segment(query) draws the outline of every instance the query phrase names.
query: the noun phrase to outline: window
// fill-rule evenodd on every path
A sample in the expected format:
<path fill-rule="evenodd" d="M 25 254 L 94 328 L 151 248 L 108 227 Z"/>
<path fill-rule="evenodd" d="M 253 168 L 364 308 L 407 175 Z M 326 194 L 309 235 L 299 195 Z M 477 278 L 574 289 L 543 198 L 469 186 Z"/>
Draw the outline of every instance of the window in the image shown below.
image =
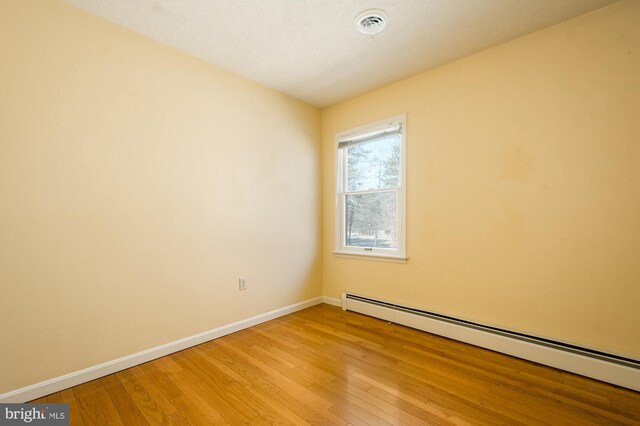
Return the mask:
<path fill-rule="evenodd" d="M 337 184 L 336 199 L 336 255 L 358 255 L 400 260 L 405 260 L 405 114 L 345 132 L 336 135 L 337 153 L 336 180 Z"/>

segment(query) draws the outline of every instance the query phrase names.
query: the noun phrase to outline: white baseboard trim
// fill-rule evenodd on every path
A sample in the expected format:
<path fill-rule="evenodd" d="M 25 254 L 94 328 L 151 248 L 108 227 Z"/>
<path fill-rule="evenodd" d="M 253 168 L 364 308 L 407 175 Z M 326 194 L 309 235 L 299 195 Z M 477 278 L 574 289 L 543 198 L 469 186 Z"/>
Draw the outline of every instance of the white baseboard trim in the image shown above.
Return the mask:
<path fill-rule="evenodd" d="M 563 350 L 463 326 L 383 306 L 351 299 L 346 299 L 345 309 L 442 336 L 513 356 L 606 382 L 634 390 L 640 391 L 640 369 Z"/>
<path fill-rule="evenodd" d="M 335 306 L 342 307 L 343 305 L 343 303 L 341 299 L 325 296 L 324 297 L 323 295 L 322 300 L 323 303 Z"/>
<path fill-rule="evenodd" d="M 317 297 L 239 321 L 146 350 L 127 356 L 97 365 L 15 390 L 0 395 L 0 403 L 23 403 L 120 371 L 167 355 L 253 326 L 324 302 L 324 297 Z"/>

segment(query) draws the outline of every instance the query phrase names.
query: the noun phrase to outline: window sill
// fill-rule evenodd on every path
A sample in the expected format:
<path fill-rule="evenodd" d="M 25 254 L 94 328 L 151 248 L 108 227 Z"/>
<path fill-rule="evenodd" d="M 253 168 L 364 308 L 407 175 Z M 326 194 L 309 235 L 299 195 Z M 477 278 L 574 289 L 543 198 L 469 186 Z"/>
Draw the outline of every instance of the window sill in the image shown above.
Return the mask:
<path fill-rule="evenodd" d="M 409 257 L 395 255 L 377 254 L 373 253 L 369 254 L 348 252 L 338 251 L 333 251 L 334 256 L 338 258 L 354 259 L 361 260 L 369 260 L 386 262 L 395 263 L 399 263 L 406 264 Z"/>

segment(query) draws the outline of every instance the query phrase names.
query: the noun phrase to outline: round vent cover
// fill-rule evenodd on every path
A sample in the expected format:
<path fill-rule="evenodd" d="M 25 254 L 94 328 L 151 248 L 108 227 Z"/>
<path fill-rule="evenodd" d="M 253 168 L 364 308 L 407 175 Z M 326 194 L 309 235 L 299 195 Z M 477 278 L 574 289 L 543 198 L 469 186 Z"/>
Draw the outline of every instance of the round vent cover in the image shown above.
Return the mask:
<path fill-rule="evenodd" d="M 373 35 L 379 33 L 385 29 L 387 20 L 387 16 L 383 11 L 375 9 L 371 9 L 363 12 L 358 15 L 355 21 L 356 28 L 362 33 L 366 35 Z"/>

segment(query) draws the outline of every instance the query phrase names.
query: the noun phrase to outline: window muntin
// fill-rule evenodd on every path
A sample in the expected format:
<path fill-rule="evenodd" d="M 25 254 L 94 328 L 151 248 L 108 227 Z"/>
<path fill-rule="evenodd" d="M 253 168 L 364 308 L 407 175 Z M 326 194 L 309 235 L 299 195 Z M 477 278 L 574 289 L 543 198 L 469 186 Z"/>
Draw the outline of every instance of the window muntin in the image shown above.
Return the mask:
<path fill-rule="evenodd" d="M 402 115 L 337 135 L 337 207 L 336 252 L 341 253 L 391 257 L 404 257 L 405 251 L 404 245 L 405 167 L 405 144 L 403 131 L 405 119 Z"/>

